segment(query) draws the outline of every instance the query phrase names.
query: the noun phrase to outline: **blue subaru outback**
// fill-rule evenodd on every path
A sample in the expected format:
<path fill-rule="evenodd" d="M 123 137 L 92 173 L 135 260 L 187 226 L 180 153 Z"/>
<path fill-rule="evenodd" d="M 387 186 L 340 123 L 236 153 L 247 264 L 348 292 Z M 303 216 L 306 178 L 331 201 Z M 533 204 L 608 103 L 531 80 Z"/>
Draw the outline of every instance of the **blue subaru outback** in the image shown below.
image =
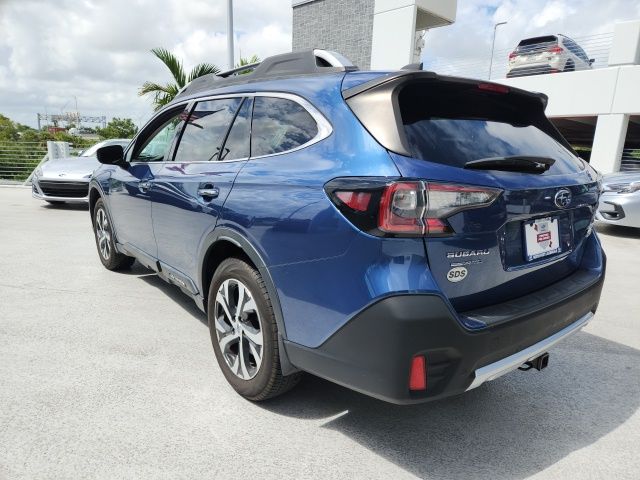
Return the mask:
<path fill-rule="evenodd" d="M 274 56 L 243 70 L 201 77 L 190 83 L 145 125 L 127 149 L 112 145 L 98 150 L 99 167 L 90 183 L 90 209 L 100 261 L 110 270 L 126 269 L 136 260 L 192 297 L 207 315 L 213 348 L 222 373 L 238 393 L 252 400 L 263 400 L 287 391 L 306 371 L 374 397 L 396 403 L 415 403 L 461 393 L 518 368 L 540 370 L 548 365 L 548 348 L 586 325 L 597 309 L 605 273 L 605 256 L 592 226 L 601 189 L 598 174 L 581 160 L 545 116 L 546 96 L 493 83 L 438 75 L 409 66 L 397 72 L 363 72 L 334 52 L 318 50 Z"/>

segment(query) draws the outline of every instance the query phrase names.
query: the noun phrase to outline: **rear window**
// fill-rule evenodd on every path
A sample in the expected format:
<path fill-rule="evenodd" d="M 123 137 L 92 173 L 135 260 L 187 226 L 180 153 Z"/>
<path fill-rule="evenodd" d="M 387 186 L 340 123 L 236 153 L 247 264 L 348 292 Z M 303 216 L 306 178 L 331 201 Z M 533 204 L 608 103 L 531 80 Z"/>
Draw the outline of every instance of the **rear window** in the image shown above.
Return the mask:
<path fill-rule="evenodd" d="M 558 135 L 543 114 L 541 106 L 533 103 L 538 101 L 522 95 L 487 92 L 480 90 L 476 85 L 460 84 L 443 84 L 435 85 L 422 82 L 405 86 L 400 92 L 399 101 L 402 124 L 410 153 L 413 157 L 450 166 L 463 167 L 467 162 L 485 158 L 520 155 L 549 157 L 557 160 L 549 172 L 561 173 L 574 172 L 582 166 L 572 153 L 553 137 Z"/>
<path fill-rule="evenodd" d="M 557 44 L 558 40 L 556 36 L 551 35 L 545 36 L 531 38 L 520 41 L 515 51 L 527 50 L 534 46 L 542 45 L 546 47 L 546 46 L 550 45 Z"/>

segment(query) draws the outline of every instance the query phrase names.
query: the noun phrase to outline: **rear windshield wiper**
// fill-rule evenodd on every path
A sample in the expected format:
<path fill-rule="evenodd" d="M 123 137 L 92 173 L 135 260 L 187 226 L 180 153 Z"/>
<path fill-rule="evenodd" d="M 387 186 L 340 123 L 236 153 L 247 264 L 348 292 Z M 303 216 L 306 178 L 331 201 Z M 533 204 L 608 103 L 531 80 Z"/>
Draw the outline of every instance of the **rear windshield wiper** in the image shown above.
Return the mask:
<path fill-rule="evenodd" d="M 469 161 L 465 163 L 464 168 L 469 169 L 495 170 L 530 173 L 544 173 L 556 162 L 552 158 L 537 156 L 527 156 L 517 155 L 515 156 L 492 157 Z"/>

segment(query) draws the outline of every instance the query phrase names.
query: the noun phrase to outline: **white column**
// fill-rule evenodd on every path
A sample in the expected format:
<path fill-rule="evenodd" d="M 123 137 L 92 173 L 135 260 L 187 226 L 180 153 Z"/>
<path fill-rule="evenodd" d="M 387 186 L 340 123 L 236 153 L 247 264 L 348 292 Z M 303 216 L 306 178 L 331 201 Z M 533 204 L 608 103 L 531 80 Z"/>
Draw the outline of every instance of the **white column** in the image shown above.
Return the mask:
<path fill-rule="evenodd" d="M 450 24 L 455 21 L 457 9 L 457 0 L 375 0 L 372 37 L 371 70 L 377 70 L 398 69 L 408 64 L 416 62 L 415 56 L 416 48 L 416 32 Z"/>
<path fill-rule="evenodd" d="M 371 70 L 398 69 L 408 64 L 412 63 L 415 46 L 415 26 L 417 10 L 415 4 L 375 13 L 373 22 L 371 64 Z"/>
<path fill-rule="evenodd" d="M 590 164 L 602 174 L 616 172 L 620 170 L 622 151 L 624 146 L 629 119 L 629 114 L 603 114 L 598 116 L 590 160 Z"/>
<path fill-rule="evenodd" d="M 608 63 L 609 66 L 624 65 L 635 65 L 640 64 L 640 19 L 632 21 L 617 23 L 614 28 L 614 34 L 609 54 Z"/>

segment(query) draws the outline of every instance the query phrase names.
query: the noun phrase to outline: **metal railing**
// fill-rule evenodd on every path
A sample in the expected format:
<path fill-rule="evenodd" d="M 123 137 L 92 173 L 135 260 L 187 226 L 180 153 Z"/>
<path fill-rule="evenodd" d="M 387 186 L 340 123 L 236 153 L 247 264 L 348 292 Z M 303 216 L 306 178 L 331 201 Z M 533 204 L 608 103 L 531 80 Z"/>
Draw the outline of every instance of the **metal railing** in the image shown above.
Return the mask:
<path fill-rule="evenodd" d="M 47 149 L 46 142 L 3 141 L 0 141 L 0 182 L 5 183 L 13 183 L 24 182 L 29 176 L 36 166 L 43 160 L 47 153 Z"/>
<path fill-rule="evenodd" d="M 626 148 L 623 151 L 621 161 L 621 166 L 620 170 L 623 171 L 640 172 L 640 149 Z"/>
<path fill-rule="evenodd" d="M 484 79 L 489 78 L 490 64 L 490 54 L 488 51 L 486 56 L 482 55 L 481 59 L 449 58 L 436 57 L 425 62 L 424 69 L 447 75 Z M 590 68 L 594 69 L 607 67 L 610 49 L 614 33 L 602 33 L 578 37 L 572 37 L 573 41 L 583 49 L 589 59 L 594 60 Z M 522 47 L 520 51 L 516 52 L 516 46 L 508 49 L 495 50 L 491 70 L 491 79 L 497 79 L 506 78 L 510 69 L 509 56 L 513 51 L 520 55 L 535 55 L 550 50 L 556 43 L 542 42 Z M 552 73 L 556 73 L 548 64 L 542 63 L 528 67 L 524 63 L 516 67 L 528 69 L 521 72 L 522 76 Z M 575 61 L 573 65 L 562 64 L 563 71 L 579 70 L 583 67 L 584 63 L 576 64 Z M 510 66 L 516 68 L 515 64 Z"/>

